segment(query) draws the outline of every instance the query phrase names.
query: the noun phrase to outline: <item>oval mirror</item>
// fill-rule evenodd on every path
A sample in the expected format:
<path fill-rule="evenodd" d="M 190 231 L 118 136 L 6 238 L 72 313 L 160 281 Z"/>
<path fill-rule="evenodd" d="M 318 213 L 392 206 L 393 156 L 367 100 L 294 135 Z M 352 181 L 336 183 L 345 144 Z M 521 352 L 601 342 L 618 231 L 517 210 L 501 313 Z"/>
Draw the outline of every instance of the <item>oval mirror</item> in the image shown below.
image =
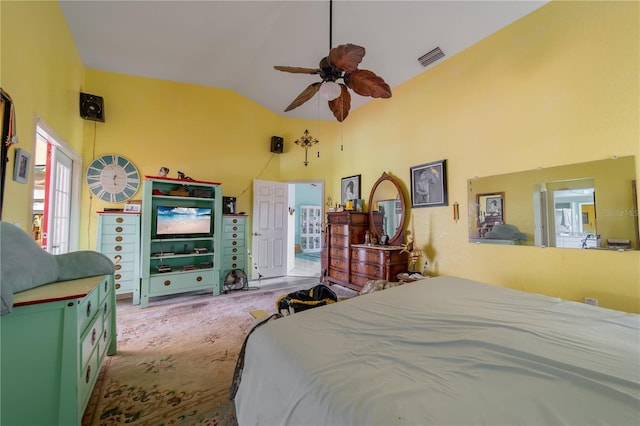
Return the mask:
<path fill-rule="evenodd" d="M 383 171 L 382 176 L 376 181 L 372 188 L 369 199 L 369 215 L 370 231 L 375 237 L 379 243 L 382 235 L 388 235 L 388 245 L 400 245 L 404 243 L 405 198 L 399 182 L 392 176 Z"/>

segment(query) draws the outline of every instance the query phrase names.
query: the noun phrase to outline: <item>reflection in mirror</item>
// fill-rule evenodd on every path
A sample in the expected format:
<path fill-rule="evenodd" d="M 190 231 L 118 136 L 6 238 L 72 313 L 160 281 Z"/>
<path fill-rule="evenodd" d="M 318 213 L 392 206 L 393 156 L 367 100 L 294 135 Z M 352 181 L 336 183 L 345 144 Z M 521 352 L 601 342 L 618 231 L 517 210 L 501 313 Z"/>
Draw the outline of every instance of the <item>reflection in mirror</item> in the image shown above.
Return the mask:
<path fill-rule="evenodd" d="M 640 243 L 637 204 L 637 195 L 635 191 L 635 157 L 630 156 L 618 158 L 472 179 L 468 180 L 469 194 L 469 241 L 476 243 L 514 244 L 586 249 L 639 249 Z M 487 221 L 487 202 L 497 194 L 501 195 L 502 205 L 502 220 L 497 227 Z M 508 198 L 508 217 L 504 212 Z"/>
<path fill-rule="evenodd" d="M 370 230 L 378 242 L 381 238 L 385 233 L 388 237 L 388 245 L 401 245 L 404 241 L 405 199 L 399 183 L 391 176 L 384 172 L 372 188 L 369 200 L 369 210 Z"/>

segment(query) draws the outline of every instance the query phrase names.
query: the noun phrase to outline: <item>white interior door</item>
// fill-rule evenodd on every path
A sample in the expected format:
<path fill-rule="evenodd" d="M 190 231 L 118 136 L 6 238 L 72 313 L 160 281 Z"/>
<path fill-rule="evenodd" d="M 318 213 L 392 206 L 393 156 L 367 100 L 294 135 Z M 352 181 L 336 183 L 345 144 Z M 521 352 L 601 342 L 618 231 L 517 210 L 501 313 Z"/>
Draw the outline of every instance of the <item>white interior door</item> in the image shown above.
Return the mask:
<path fill-rule="evenodd" d="M 254 180 L 252 251 L 252 279 L 284 276 L 287 272 L 287 243 L 288 223 L 287 219 L 288 197 L 288 183 Z"/>
<path fill-rule="evenodd" d="M 51 167 L 52 167 L 49 204 L 48 225 L 47 251 L 52 254 L 60 254 L 69 252 L 70 228 L 70 224 L 72 177 L 72 169 L 73 163 L 72 159 L 59 149 L 54 147 L 52 153 L 52 158 Z"/>

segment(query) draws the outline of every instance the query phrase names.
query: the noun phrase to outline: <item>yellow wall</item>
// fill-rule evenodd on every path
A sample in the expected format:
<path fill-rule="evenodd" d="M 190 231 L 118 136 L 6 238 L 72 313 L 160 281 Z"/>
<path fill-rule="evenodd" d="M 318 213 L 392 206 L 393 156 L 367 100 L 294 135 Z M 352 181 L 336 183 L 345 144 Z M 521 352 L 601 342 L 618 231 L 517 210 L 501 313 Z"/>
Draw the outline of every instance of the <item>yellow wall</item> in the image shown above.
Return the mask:
<path fill-rule="evenodd" d="M 528 247 L 476 245 L 467 243 L 467 182 L 468 178 L 630 155 L 640 159 L 639 62 L 639 4 L 635 2 L 553 2 L 395 89 L 391 100 L 375 100 L 354 111 L 343 124 L 282 118 L 229 91 L 82 69 L 56 3 L 14 3 L 2 1 L 2 86 L 12 95 L 18 108 L 18 130 L 23 140 L 33 133 L 33 114 L 39 114 L 89 161 L 95 156 L 112 151 L 130 158 L 144 174 L 155 174 L 161 165 L 199 179 L 221 181 L 226 194 L 238 196 L 238 209 L 250 211 L 252 179 L 278 180 L 326 179 L 326 194 L 337 200 L 340 196 L 340 178 L 361 173 L 363 198 L 384 170 L 409 184 L 409 167 L 447 158 L 449 203 L 460 202 L 461 219 L 455 223 L 450 206 L 410 210 L 419 245 L 424 249 L 432 273 L 467 277 L 495 284 L 581 301 L 584 296 L 599 298 L 600 305 L 640 313 L 640 254 Z M 30 216 L 28 186 L 8 182 L 5 220 L 25 222 Z M 85 122 L 78 118 L 77 103 L 79 89 L 105 97 L 106 123 Z M 312 149 L 309 167 L 303 166 L 304 151 L 292 143 L 307 127 L 320 141 L 320 159 Z M 105 206 L 96 200 L 90 201 L 84 186 L 81 226 L 94 236 L 95 212 Z M 285 137 L 285 154 L 273 156 L 268 149 L 272 134 Z M 40 54 L 36 41 L 64 54 L 53 57 Z M 79 246 L 91 248 L 95 243 L 84 237 Z"/>
<path fill-rule="evenodd" d="M 4 205 L 2 220 L 17 224 L 30 231 L 31 221 L 31 193 L 33 174 L 30 172 L 28 184 L 15 183 L 12 179 L 15 148 L 22 148 L 33 155 L 35 147 L 35 127 L 38 116 L 79 155 L 82 150 L 82 120 L 78 113 L 78 97 L 83 85 L 85 71 L 65 20 L 57 3 L 45 1 L 4 1 L 0 2 L 0 84 L 11 96 L 15 104 L 17 131 L 20 143 L 9 150 L 6 178 Z"/>

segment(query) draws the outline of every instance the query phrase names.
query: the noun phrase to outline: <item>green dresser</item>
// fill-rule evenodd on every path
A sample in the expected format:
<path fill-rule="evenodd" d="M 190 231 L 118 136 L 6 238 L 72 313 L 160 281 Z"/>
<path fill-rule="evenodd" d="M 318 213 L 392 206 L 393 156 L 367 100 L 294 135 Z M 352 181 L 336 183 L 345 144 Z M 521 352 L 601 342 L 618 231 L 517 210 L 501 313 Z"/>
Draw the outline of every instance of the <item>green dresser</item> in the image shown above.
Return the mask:
<path fill-rule="evenodd" d="M 125 294 L 131 294 L 134 306 L 140 303 L 140 214 L 124 212 L 98 212 L 98 220 L 96 250 L 108 256 L 114 263 L 116 270 L 114 277 L 116 295 Z"/>
<path fill-rule="evenodd" d="M 224 214 L 222 220 L 222 255 L 221 272 L 220 276 L 221 280 L 221 291 L 224 291 L 224 281 L 228 272 L 234 269 L 241 269 L 248 277 L 247 264 L 247 216 L 239 214 Z"/>
<path fill-rule="evenodd" d="M 1 342 L 0 353 L 1 392 L 0 425 L 79 425 L 105 356 L 116 354 L 116 322 L 115 299 L 113 275 L 92 277 L 50 284 L 15 294 L 13 312 L 0 317 Z"/>

